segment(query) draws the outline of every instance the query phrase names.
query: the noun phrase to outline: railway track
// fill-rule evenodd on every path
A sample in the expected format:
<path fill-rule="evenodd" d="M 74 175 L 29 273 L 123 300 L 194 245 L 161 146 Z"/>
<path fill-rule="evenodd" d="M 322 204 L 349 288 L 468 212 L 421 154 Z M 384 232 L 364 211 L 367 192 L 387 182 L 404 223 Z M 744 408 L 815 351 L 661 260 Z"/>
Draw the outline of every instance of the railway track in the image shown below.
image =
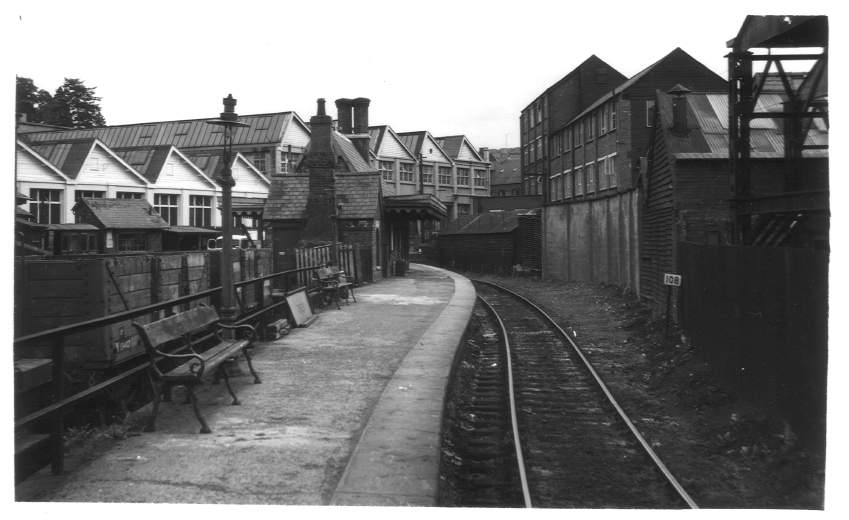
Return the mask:
<path fill-rule="evenodd" d="M 490 418 L 466 411 L 467 429 L 482 428 L 469 438 L 478 438 L 476 458 L 485 458 L 486 445 L 501 450 L 495 459 L 516 464 L 509 477 L 476 479 L 490 487 L 511 484 L 513 491 L 501 494 L 515 497 L 520 485 L 524 490 L 524 504 L 528 507 L 595 508 L 697 508 L 695 504 L 636 429 L 573 340 L 550 318 L 530 301 L 497 285 L 476 281 L 475 285 L 484 306 L 491 311 L 491 324 L 481 326 L 499 330 L 498 340 L 489 342 L 507 344 L 510 354 L 496 362 L 491 352 L 484 364 L 512 376 L 509 392 L 499 397 Z M 466 399 L 472 407 L 476 401 L 494 402 L 492 385 L 488 382 L 489 393 Z M 492 433 L 499 428 L 508 435 L 508 442 L 499 444 L 486 441 L 499 436 Z M 512 435 L 504 424 L 512 411 L 514 418 Z M 514 449 L 515 456 L 506 455 L 508 448 Z M 477 474 L 482 475 L 487 466 L 481 466 Z M 480 385 L 473 382 L 471 392 Z M 470 413 L 479 423 L 468 419 Z M 470 452 L 459 449 L 466 456 Z"/>

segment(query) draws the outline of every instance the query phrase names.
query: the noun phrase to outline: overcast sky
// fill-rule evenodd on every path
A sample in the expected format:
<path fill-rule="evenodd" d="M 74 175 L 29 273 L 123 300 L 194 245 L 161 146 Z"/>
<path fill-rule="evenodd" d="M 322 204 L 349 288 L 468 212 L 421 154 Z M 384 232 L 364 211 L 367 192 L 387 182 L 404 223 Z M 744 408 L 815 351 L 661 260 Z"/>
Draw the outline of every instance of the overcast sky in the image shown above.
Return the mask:
<path fill-rule="evenodd" d="M 506 2 L 446 1 L 229 1 L 61 2 L 16 0 L 14 21 L 17 42 L 26 42 L 14 54 L 14 74 L 33 79 L 37 86 L 52 92 L 68 77 L 79 78 L 96 89 L 107 124 L 213 117 L 221 110 L 221 99 L 231 92 L 238 100 L 237 113 L 250 114 L 293 110 L 306 120 L 315 113 L 315 99 L 325 97 L 333 117 L 338 97 L 370 97 L 370 124 L 389 124 L 397 131 L 428 130 L 435 135 L 467 134 L 476 146 L 518 146 L 518 113 L 541 92 L 594 53 L 629 78 L 678 46 L 725 78 L 727 41 L 735 36 L 746 14 L 828 14 L 826 9 L 799 13 L 798 2 L 585 2 L 545 2 L 532 0 Z"/>

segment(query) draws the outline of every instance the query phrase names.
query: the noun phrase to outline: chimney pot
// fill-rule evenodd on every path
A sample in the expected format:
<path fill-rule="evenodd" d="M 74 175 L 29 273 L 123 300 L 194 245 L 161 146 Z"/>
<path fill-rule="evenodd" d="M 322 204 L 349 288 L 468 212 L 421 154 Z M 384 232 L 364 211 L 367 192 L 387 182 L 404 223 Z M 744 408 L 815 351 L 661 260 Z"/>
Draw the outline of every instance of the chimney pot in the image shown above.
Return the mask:
<path fill-rule="evenodd" d="M 317 115 L 320 116 L 324 116 L 326 115 L 325 106 L 325 99 L 323 98 L 318 98 L 317 103 Z"/>
<path fill-rule="evenodd" d="M 354 126 L 353 131 L 355 133 L 367 133 L 369 124 L 368 110 L 370 102 L 368 98 L 359 97 L 350 101 L 353 107 Z"/>
<path fill-rule="evenodd" d="M 337 109 L 338 128 L 340 133 L 347 134 L 352 133 L 352 100 L 345 98 L 340 98 L 335 101 Z"/>

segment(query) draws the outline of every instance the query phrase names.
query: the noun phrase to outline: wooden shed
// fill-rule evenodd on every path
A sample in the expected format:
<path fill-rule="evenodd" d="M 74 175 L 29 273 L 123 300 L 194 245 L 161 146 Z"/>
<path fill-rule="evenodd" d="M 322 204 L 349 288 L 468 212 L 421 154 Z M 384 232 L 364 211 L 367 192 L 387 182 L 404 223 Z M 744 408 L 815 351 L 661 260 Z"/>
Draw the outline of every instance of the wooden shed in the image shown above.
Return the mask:
<path fill-rule="evenodd" d="M 162 250 L 163 231 L 170 226 L 145 199 L 135 199 L 81 198 L 73 209 L 78 224 L 91 224 L 100 230 L 99 242 L 100 252 L 106 253 L 129 252 L 150 252 Z"/>

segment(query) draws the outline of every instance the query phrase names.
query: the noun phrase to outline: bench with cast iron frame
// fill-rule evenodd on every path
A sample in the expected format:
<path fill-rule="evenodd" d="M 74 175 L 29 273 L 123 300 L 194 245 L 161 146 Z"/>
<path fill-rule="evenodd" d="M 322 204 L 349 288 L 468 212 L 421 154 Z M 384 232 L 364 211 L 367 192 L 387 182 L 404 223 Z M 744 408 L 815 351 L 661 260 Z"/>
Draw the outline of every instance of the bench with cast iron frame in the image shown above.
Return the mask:
<path fill-rule="evenodd" d="M 314 275 L 323 296 L 331 302 L 335 302 L 337 309 L 341 309 L 340 300 L 343 296 L 348 305 L 349 294 L 355 303 L 357 302 L 354 292 L 354 284 L 348 280 L 344 272 L 335 267 L 324 267 L 314 271 Z"/>
<path fill-rule="evenodd" d="M 247 325 L 227 325 L 219 322 L 219 316 L 213 307 L 201 305 L 148 324 L 133 322 L 133 326 L 137 329 L 150 359 L 148 376 L 153 392 L 153 412 L 144 431 L 155 431 L 155 422 L 161 400 L 171 401 L 171 387 L 179 385 L 185 386 L 188 400 L 192 404 L 194 412 L 201 425 L 200 433 L 211 433 L 210 428 L 200 413 L 194 388 L 211 376 L 214 382 L 223 379 L 235 405 L 240 404 L 230 384 L 226 366 L 228 361 L 243 355 L 256 384 L 262 382 L 254 369 L 248 349 L 252 347 L 256 335 L 254 327 Z M 204 339 L 215 339 L 216 344 L 201 352 L 195 350 Z M 235 339 L 236 331 L 246 331 L 246 339 Z M 163 370 L 158 367 L 164 362 L 177 367 Z M 233 338 L 228 338 L 224 331 L 232 331 Z"/>

